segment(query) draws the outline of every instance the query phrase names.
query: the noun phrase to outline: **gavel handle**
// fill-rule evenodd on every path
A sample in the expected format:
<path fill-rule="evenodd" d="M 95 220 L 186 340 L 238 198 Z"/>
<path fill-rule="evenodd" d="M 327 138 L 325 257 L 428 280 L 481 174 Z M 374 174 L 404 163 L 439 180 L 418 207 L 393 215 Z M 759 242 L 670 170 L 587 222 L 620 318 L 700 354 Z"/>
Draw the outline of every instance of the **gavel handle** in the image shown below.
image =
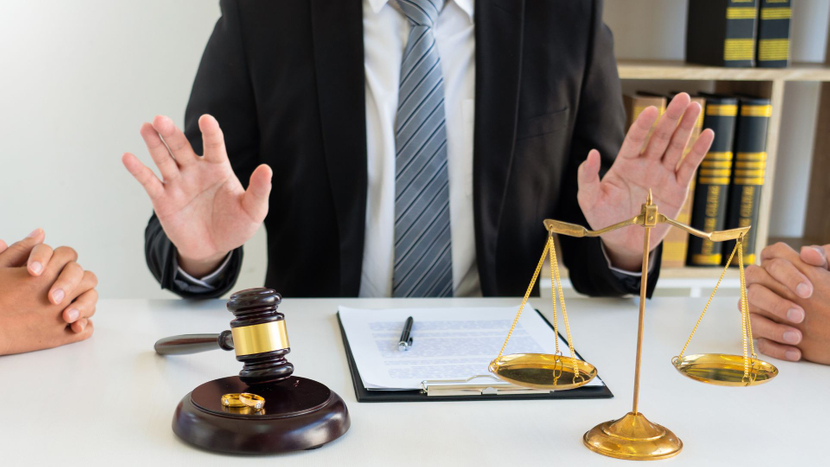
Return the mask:
<path fill-rule="evenodd" d="M 229 351 L 234 349 L 232 336 L 231 332 L 226 330 L 219 334 L 190 334 L 167 337 L 159 340 L 155 343 L 154 348 L 157 354 L 164 355 L 175 355 L 190 354 L 219 349 Z"/>

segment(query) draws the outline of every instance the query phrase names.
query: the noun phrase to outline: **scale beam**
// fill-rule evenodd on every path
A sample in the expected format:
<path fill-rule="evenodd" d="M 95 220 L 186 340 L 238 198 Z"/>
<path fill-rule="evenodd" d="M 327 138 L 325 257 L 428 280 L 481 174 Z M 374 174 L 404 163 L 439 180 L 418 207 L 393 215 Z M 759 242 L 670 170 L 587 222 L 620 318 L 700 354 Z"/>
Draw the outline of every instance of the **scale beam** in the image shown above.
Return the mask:
<path fill-rule="evenodd" d="M 595 230 L 591 230 L 579 225 L 546 218 L 543 223 L 546 229 L 550 232 L 557 234 L 580 238 L 587 237 L 597 237 L 609 232 L 631 225 L 635 225 L 646 226 L 646 214 L 641 214 L 635 217 L 601 229 Z M 656 224 L 667 224 L 685 231 L 689 234 L 715 242 L 721 242 L 731 240 L 736 240 L 750 230 L 751 226 L 748 226 L 727 230 L 704 232 L 679 222 L 662 214 L 658 213 L 657 216 Z"/>

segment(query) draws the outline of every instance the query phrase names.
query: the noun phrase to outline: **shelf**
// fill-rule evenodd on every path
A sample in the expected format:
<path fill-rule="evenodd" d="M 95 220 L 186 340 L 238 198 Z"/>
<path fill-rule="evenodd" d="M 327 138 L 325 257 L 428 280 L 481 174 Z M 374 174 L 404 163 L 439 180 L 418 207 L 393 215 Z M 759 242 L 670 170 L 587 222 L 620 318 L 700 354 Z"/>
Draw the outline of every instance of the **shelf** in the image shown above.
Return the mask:
<path fill-rule="evenodd" d="M 660 279 L 695 279 L 718 280 L 722 271 L 722 267 L 686 267 L 684 268 L 671 268 L 661 269 L 660 274 Z M 730 267 L 724 276 L 724 280 L 729 279 L 739 279 L 739 269 Z M 562 267 L 560 273 L 562 278 L 568 278 L 568 272 L 566 268 Z M 542 277 L 549 280 L 550 275 L 547 268 L 543 268 Z"/>
<path fill-rule="evenodd" d="M 705 80 L 728 81 L 772 81 L 776 80 L 791 81 L 816 81 L 823 82 L 830 81 L 830 67 L 823 64 L 804 63 L 794 64 L 787 68 L 735 68 L 715 67 L 691 64 L 680 61 L 648 60 L 618 60 L 618 71 L 621 79 L 666 80 Z"/>

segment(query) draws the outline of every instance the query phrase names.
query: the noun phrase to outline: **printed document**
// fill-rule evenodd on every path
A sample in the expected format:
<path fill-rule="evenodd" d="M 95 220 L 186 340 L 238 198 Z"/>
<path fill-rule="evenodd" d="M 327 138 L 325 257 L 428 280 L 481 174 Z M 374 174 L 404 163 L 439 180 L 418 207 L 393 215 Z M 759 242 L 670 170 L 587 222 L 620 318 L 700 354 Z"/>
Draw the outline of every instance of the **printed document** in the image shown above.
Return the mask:
<path fill-rule="evenodd" d="M 357 368 L 366 390 L 405 390 L 420 389 L 423 380 L 454 380 L 489 374 L 488 365 L 498 355 L 519 307 L 376 309 L 359 309 L 340 306 L 339 313 Z M 557 338 L 562 355 L 569 356 L 569 347 L 531 306 L 526 306 L 503 355 L 514 353 L 555 353 Z M 414 343 L 408 351 L 399 351 L 398 346 L 405 321 L 410 315 L 415 320 L 410 334 Z M 603 386 L 598 376 L 587 386 Z M 564 335 L 564 327 L 560 321 L 560 330 Z"/>

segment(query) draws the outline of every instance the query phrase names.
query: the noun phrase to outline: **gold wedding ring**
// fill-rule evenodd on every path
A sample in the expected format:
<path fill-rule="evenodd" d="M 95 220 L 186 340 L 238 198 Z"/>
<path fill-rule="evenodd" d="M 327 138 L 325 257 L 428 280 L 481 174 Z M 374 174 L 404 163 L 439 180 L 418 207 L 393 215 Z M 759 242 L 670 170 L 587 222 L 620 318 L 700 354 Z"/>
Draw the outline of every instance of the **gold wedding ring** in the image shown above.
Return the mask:
<path fill-rule="evenodd" d="M 239 401 L 246 406 L 258 411 L 264 408 L 265 403 L 265 399 L 261 396 L 251 393 L 241 393 L 237 396 Z"/>
<path fill-rule="evenodd" d="M 237 408 L 247 407 L 245 403 L 240 400 L 240 393 L 229 393 L 231 394 L 226 394 L 221 397 L 221 402 L 224 407 Z"/>

